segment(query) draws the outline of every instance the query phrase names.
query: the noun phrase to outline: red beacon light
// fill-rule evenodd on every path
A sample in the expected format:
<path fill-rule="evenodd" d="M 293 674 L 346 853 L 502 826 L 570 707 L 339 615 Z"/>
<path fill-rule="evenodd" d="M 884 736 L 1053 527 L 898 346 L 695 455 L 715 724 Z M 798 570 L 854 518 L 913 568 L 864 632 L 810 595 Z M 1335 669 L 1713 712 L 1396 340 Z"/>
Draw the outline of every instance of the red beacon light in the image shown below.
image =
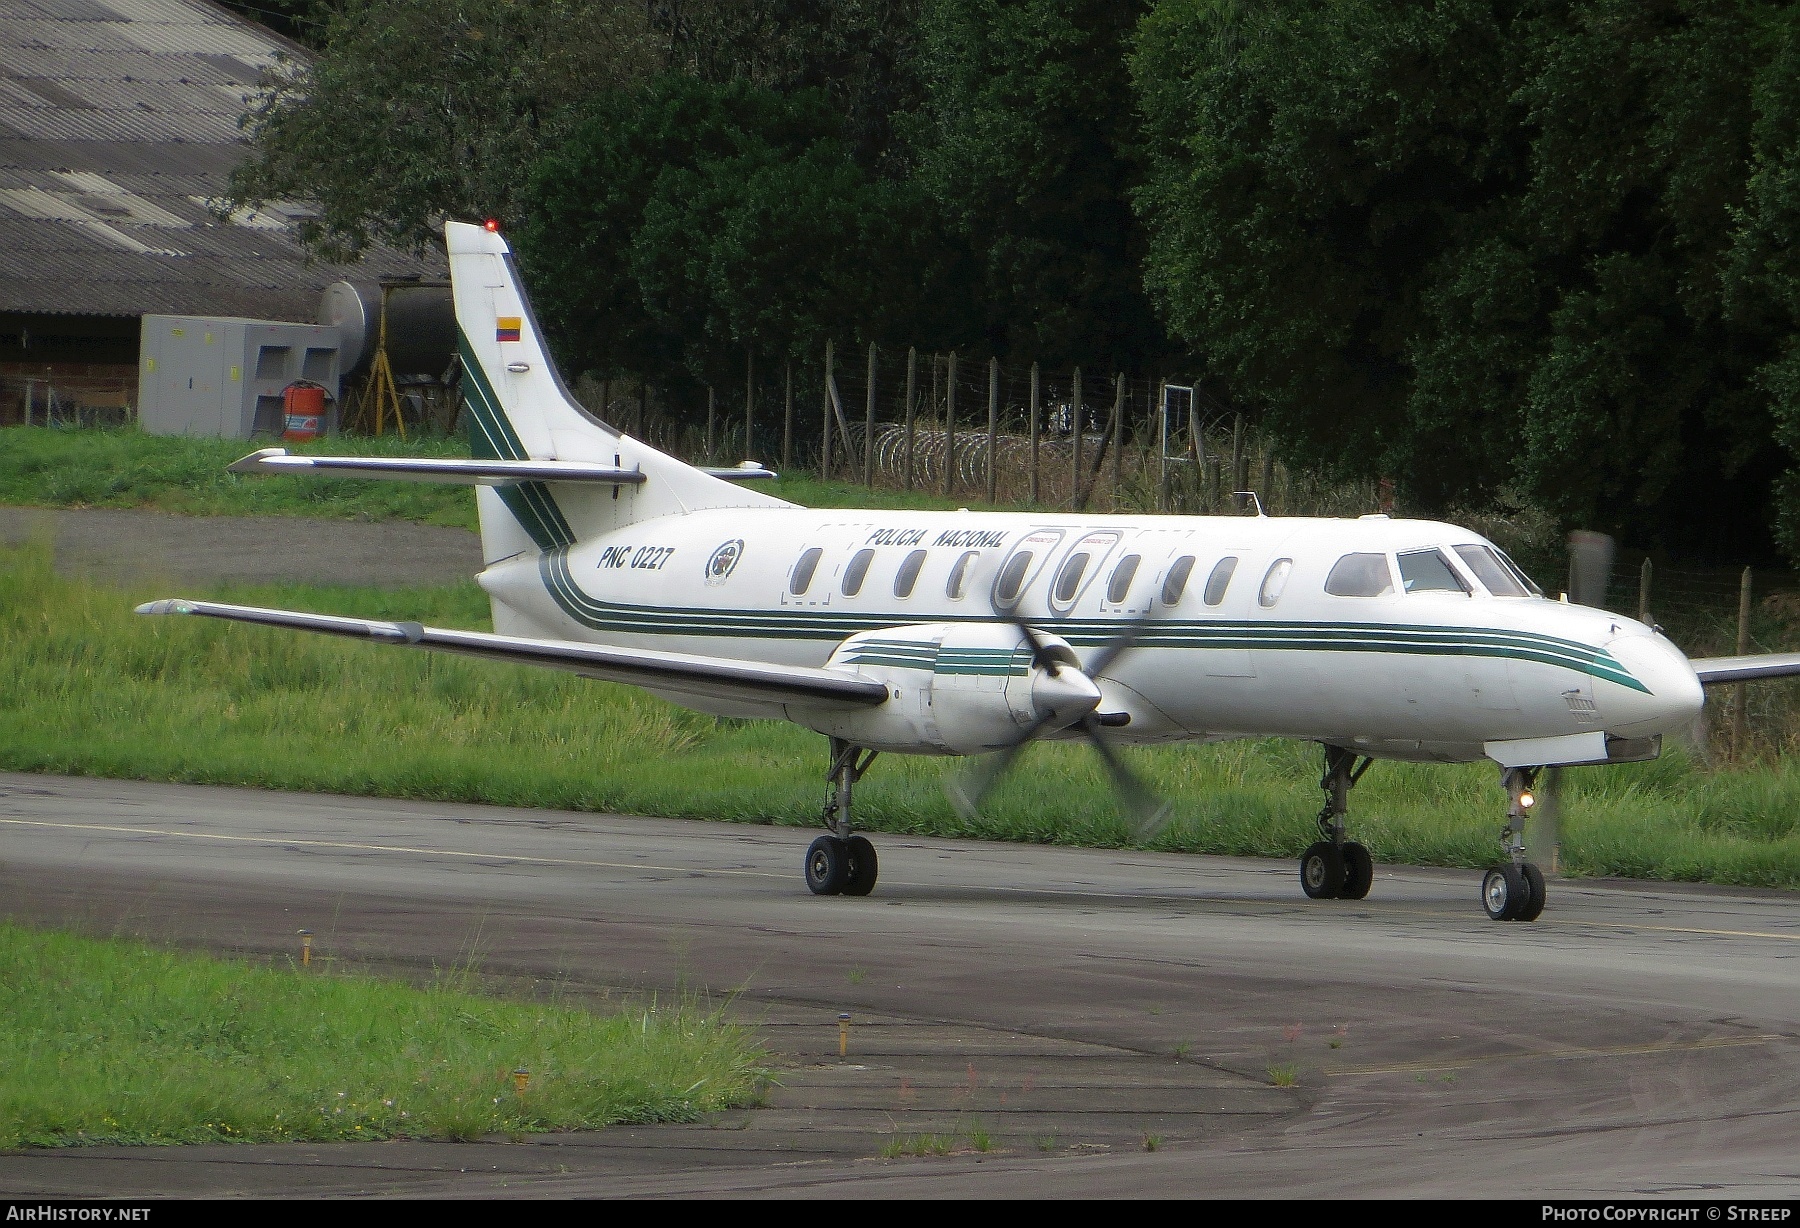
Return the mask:
<path fill-rule="evenodd" d="M 497 233 L 500 227 L 499 220 L 492 218 L 488 218 L 484 223 L 484 227 L 488 232 Z"/>

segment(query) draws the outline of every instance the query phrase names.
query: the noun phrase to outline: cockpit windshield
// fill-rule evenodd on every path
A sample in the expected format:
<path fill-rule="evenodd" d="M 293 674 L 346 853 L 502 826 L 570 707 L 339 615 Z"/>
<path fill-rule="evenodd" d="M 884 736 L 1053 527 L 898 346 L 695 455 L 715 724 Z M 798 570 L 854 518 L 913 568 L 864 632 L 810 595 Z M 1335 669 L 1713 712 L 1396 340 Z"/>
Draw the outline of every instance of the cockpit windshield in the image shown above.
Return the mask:
<path fill-rule="evenodd" d="M 1457 555 L 1491 594 L 1500 597 L 1523 597 L 1529 595 L 1542 595 L 1540 590 L 1503 554 L 1489 546 L 1471 543 L 1453 546 Z"/>

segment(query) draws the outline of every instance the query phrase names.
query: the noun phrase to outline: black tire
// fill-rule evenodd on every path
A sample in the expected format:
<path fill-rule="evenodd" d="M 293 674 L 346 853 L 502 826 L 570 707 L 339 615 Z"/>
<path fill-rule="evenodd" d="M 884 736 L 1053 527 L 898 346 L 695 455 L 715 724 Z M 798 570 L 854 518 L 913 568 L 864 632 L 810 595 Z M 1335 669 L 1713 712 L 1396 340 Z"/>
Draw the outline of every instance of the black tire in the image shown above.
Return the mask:
<path fill-rule="evenodd" d="M 825 835 L 817 838 L 810 846 L 805 857 L 804 870 L 807 886 L 815 895 L 835 895 L 843 892 L 850 873 L 850 859 L 845 841 L 833 835 Z"/>
<path fill-rule="evenodd" d="M 1541 916 L 1547 899 L 1547 886 L 1542 872 L 1535 864 L 1525 863 L 1522 867 L 1522 875 L 1527 891 L 1526 899 L 1514 919 L 1523 922 L 1534 922 Z"/>
<path fill-rule="evenodd" d="M 1341 847 L 1345 865 L 1345 875 L 1344 884 L 1339 893 L 1339 898 L 1355 900 L 1365 899 L 1372 885 L 1374 869 L 1371 856 L 1366 847 L 1357 842 L 1348 842 Z"/>
<path fill-rule="evenodd" d="M 854 835 L 846 841 L 849 860 L 849 869 L 842 893 L 851 896 L 867 896 L 874 890 L 878 874 L 878 858 L 872 842 L 860 835 Z"/>
<path fill-rule="evenodd" d="M 1516 919 L 1521 908 L 1529 903 L 1530 891 L 1520 870 L 1510 862 L 1489 869 L 1484 876 L 1482 884 L 1482 901 L 1484 909 L 1492 921 L 1509 921 Z"/>
<path fill-rule="evenodd" d="M 1338 847 L 1327 841 L 1317 841 L 1304 852 L 1300 865 L 1300 876 L 1303 889 L 1308 898 L 1321 899 L 1338 898 L 1344 886 L 1346 874 L 1345 860 Z"/>

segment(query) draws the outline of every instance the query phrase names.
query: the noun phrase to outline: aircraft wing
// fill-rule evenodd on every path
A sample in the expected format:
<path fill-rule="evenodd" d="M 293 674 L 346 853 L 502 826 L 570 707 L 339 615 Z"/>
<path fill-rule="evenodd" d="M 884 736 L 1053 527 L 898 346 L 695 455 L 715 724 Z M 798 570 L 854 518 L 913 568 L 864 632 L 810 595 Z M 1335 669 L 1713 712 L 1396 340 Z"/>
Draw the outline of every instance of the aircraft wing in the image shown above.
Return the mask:
<path fill-rule="evenodd" d="M 1696 659 L 1689 661 L 1702 685 L 1731 683 L 1770 678 L 1800 675 L 1800 653 L 1774 653 L 1770 654 Z"/>
<path fill-rule="evenodd" d="M 637 485 L 647 480 L 642 470 L 583 461 L 482 459 L 412 457 L 292 455 L 282 448 L 262 448 L 234 462 L 227 468 L 234 473 L 305 475 L 320 477 L 378 479 L 495 486 L 531 481 L 595 483 L 606 485 Z M 704 469 L 711 476 L 734 481 L 773 479 L 777 474 L 755 462 L 747 461 L 735 467 Z"/>
<path fill-rule="evenodd" d="M 889 692 L 883 683 L 832 670 L 546 639 L 535 639 L 429 627 L 413 622 L 390 622 L 181 599 L 163 599 L 138 606 L 138 614 L 188 614 L 320 633 L 568 671 L 592 678 L 630 684 L 655 690 L 761 703 L 801 703 L 813 706 L 873 707 L 886 701 Z"/>

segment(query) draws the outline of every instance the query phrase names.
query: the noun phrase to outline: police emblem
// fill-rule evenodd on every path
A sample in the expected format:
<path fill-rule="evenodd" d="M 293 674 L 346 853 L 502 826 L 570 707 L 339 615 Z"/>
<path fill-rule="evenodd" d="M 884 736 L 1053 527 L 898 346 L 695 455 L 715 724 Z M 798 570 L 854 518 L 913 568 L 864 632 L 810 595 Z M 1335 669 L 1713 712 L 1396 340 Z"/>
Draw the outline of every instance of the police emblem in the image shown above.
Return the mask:
<path fill-rule="evenodd" d="M 719 545 L 707 559 L 705 566 L 705 582 L 709 585 L 718 585 L 723 583 L 737 566 L 744 549 L 744 542 L 740 539 L 735 539 Z"/>

